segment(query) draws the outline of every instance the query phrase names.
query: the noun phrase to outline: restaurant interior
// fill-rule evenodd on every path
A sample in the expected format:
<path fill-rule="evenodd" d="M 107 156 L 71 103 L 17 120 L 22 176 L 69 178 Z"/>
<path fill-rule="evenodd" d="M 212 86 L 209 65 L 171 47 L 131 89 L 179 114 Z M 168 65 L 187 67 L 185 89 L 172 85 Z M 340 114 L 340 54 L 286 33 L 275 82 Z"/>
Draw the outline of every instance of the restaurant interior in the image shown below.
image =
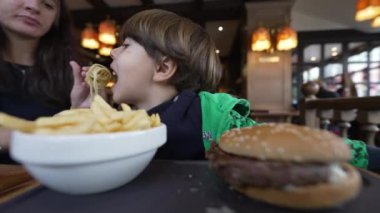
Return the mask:
<path fill-rule="evenodd" d="M 152 8 L 159 8 L 175 12 L 190 19 L 204 27 L 216 43 L 217 51 L 223 64 L 223 77 L 218 90 L 240 97 L 248 99 L 251 105 L 252 117 L 259 121 L 268 122 L 289 122 L 318 127 L 323 123 L 337 123 L 342 126 L 346 126 L 352 121 L 362 117 L 362 128 L 355 124 L 351 129 L 361 129 L 370 130 L 370 135 L 378 140 L 378 130 L 379 118 L 368 121 L 368 116 L 356 116 L 366 110 L 365 114 L 378 112 L 376 107 L 380 93 L 380 27 L 376 26 L 376 17 L 358 17 L 359 4 L 357 0 L 318 0 L 164 0 L 78 0 L 74 1 L 66 0 L 73 18 L 76 50 L 82 64 L 100 63 L 106 65 L 110 63 L 109 51 L 117 44 L 118 30 L 126 19 L 140 10 Z M 303 103 L 307 100 L 320 99 L 329 97 L 346 98 L 350 109 L 336 108 L 336 104 L 328 104 L 329 111 L 318 109 L 314 116 L 306 116 Z M 351 117 L 347 120 L 338 114 L 351 109 Z M 362 105 L 361 101 L 369 101 L 372 108 L 357 108 Z M 109 33 L 103 38 L 100 35 Z M 322 117 L 326 111 L 328 116 Z"/>
<path fill-rule="evenodd" d="M 83 66 L 94 65 L 109 74 L 103 86 L 109 90 L 115 83 L 108 69 L 101 66 L 109 67 L 111 62 L 110 52 L 120 44 L 118 37 L 124 21 L 140 11 L 155 8 L 171 11 L 190 19 L 204 28 L 216 43 L 216 52 L 223 66 L 223 73 L 218 92 L 231 94 L 235 98 L 248 99 L 247 115 L 241 115 L 231 109 L 228 116 L 247 121 L 246 125 L 239 123 L 213 138 L 201 128 L 199 140 L 210 136 L 208 147 L 201 145 L 202 159 L 171 158 L 167 159 L 156 158 L 159 148 L 169 141 L 169 132 L 159 113 L 150 115 L 145 111 L 123 104 L 114 108 L 102 98 L 92 93 L 98 88 L 91 87 L 90 106 L 86 108 L 75 107 L 37 121 L 26 121 L 0 112 L 0 122 L 7 123 L 13 128 L 9 152 L 0 152 L 16 161 L 16 165 L 0 164 L 0 213 L 17 212 L 191 212 L 221 213 L 250 212 L 302 212 L 306 209 L 315 212 L 378 212 L 380 185 L 380 60 L 380 0 L 64 0 L 71 14 L 74 51 L 74 58 Z M 180 122 L 176 145 L 184 150 L 187 130 Z M 246 100 L 234 99 L 240 108 Z"/>

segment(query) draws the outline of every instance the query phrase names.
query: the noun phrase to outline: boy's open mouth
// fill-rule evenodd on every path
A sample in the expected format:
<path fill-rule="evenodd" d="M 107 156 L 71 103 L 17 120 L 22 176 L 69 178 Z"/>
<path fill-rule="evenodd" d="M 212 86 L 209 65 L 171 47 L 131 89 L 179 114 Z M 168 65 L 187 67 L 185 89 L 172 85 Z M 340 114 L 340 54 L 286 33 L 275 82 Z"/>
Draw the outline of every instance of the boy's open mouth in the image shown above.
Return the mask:
<path fill-rule="evenodd" d="M 118 78 L 116 72 L 112 70 L 111 69 L 112 77 L 111 81 L 115 83 L 116 83 Z"/>

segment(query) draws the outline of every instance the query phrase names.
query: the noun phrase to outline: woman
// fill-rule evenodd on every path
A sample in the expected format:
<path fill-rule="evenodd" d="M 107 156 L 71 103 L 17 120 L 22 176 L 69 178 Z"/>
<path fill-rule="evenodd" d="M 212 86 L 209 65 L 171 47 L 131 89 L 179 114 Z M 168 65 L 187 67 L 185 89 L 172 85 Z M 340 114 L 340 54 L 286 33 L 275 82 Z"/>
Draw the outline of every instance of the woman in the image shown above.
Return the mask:
<path fill-rule="evenodd" d="M 72 72 L 69 64 L 70 56 L 70 36 L 68 12 L 62 0 L 0 0 L 0 77 L 1 81 L 0 86 L 0 111 L 26 119 L 33 120 L 41 116 L 50 116 L 62 110 L 70 107 L 70 93 L 72 86 Z M 9 141 L 10 132 L 0 128 L 0 146 L 3 150 L 7 148 Z"/>

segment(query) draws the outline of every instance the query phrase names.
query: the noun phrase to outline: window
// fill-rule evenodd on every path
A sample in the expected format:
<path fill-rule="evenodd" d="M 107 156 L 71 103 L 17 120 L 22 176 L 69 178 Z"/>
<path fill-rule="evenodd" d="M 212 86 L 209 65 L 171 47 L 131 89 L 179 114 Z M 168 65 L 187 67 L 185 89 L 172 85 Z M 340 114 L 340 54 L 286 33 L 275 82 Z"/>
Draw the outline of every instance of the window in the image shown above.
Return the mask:
<path fill-rule="evenodd" d="M 380 96 L 380 63 L 371 63 L 369 73 L 369 84 L 370 88 L 369 93 L 370 96 Z"/>
<path fill-rule="evenodd" d="M 342 44 L 338 43 L 329 43 L 324 45 L 324 59 L 326 60 L 331 59 L 329 60 L 334 59 L 334 60 L 338 58 L 338 56 L 342 54 Z"/>
<path fill-rule="evenodd" d="M 336 91 L 342 88 L 343 84 L 352 85 L 351 90 L 356 89 L 356 91 L 352 91 L 351 94 L 357 93 L 358 97 L 380 95 L 380 39 L 374 40 L 361 34 L 359 38 L 352 37 L 352 41 L 331 41 L 330 37 L 324 36 L 329 42 L 322 41 L 316 42 L 314 37 L 311 41 L 314 43 L 307 43 L 300 45 L 299 49 L 292 54 L 292 62 L 293 70 L 299 78 L 293 77 L 292 85 L 293 89 L 299 87 L 304 83 L 320 79 L 323 80 L 331 91 Z M 298 61 L 298 54 L 303 54 L 302 61 Z M 346 75 L 348 75 L 350 82 L 344 81 Z M 293 90 L 293 97 L 295 95 L 296 90 Z M 356 39 L 364 39 L 368 41 L 357 40 Z M 303 71 L 300 73 L 296 72 Z"/>
<path fill-rule="evenodd" d="M 324 77 L 327 78 L 334 77 L 338 75 L 342 75 L 343 73 L 343 65 L 339 63 L 330 63 L 332 64 L 327 64 L 324 68 Z"/>
<path fill-rule="evenodd" d="M 369 75 L 370 83 L 380 83 L 380 68 L 378 67 L 376 68 L 374 68 L 369 71 Z"/>
<path fill-rule="evenodd" d="M 349 57 L 348 60 L 348 62 L 367 62 L 368 58 L 368 53 L 367 51 L 363 51 L 363 52 L 358 53 Z"/>
<path fill-rule="evenodd" d="M 367 91 L 368 89 L 366 85 L 362 84 L 355 84 L 356 92 L 357 90 L 357 95 L 358 97 L 362 97 L 367 96 Z"/>
<path fill-rule="evenodd" d="M 348 73 L 358 72 L 361 71 L 365 71 L 368 65 L 367 63 L 352 63 L 348 64 Z"/>
<path fill-rule="evenodd" d="M 304 59 L 303 59 L 305 63 L 315 63 L 320 62 L 321 58 L 321 45 L 319 44 L 312 44 L 314 45 L 310 45 L 304 48 Z"/>
<path fill-rule="evenodd" d="M 366 81 L 365 77 L 365 73 L 363 72 L 355 72 L 357 73 L 353 73 L 351 76 L 352 82 L 355 83 L 365 83 Z"/>
<path fill-rule="evenodd" d="M 370 94 L 368 95 L 373 96 L 379 96 L 380 94 L 380 84 L 371 84 L 370 89 Z"/>
<path fill-rule="evenodd" d="M 303 75 L 303 82 L 305 83 L 310 81 L 314 81 L 319 79 L 320 71 L 319 67 L 311 67 L 311 68 L 304 70 Z"/>
<path fill-rule="evenodd" d="M 373 48 L 370 53 L 370 61 L 373 62 L 380 61 L 380 46 L 376 46 L 378 47 Z"/>
<path fill-rule="evenodd" d="M 366 43 L 361 41 L 362 42 L 351 42 L 348 44 L 348 48 L 350 51 L 355 50 L 361 49 L 365 49 Z"/>

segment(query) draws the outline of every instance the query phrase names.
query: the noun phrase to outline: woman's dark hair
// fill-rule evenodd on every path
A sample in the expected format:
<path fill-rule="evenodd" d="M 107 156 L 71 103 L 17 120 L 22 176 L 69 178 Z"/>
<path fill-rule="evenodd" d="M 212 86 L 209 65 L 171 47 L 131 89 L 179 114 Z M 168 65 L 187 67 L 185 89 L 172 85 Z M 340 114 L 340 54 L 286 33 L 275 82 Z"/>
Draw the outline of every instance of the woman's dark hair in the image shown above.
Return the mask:
<path fill-rule="evenodd" d="M 65 107 L 70 105 L 70 93 L 73 80 L 71 68 L 69 63 L 71 52 L 71 43 L 70 20 L 67 8 L 62 0 L 60 0 L 59 11 L 57 11 L 58 16 L 51 28 L 43 37 L 41 37 L 39 45 L 35 53 L 35 63 L 31 70 L 29 70 L 23 85 L 25 90 L 34 97 L 37 97 L 51 105 Z M 14 90 L 15 80 L 9 69 L 7 70 L 4 59 L 0 55 L 0 92 L 8 92 Z M 0 53 L 2 53 L 7 45 L 7 37 L 0 26 Z"/>

